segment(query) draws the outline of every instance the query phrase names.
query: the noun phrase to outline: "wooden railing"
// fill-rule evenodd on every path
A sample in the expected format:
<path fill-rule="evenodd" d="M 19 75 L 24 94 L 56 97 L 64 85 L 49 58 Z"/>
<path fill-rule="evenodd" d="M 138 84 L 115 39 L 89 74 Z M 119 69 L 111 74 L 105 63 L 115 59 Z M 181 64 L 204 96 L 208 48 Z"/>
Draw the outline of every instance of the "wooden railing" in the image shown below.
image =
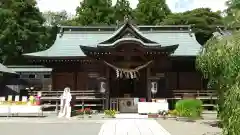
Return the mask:
<path fill-rule="evenodd" d="M 79 90 L 77 91 L 71 91 L 71 95 L 76 97 L 75 103 L 74 106 L 77 107 L 97 107 L 102 107 L 103 105 L 103 100 L 106 98 L 99 92 L 94 91 L 96 90 Z M 56 112 L 58 112 L 59 108 L 60 101 L 60 97 L 63 93 L 63 89 L 62 91 L 29 91 L 29 95 L 33 95 L 36 96 L 38 92 L 42 92 L 41 93 L 42 106 L 45 108 L 54 107 Z"/>
<path fill-rule="evenodd" d="M 80 90 L 78 91 L 71 91 L 71 95 L 74 96 L 76 96 L 76 99 L 80 99 L 80 100 L 82 99 L 89 100 L 87 99 L 91 100 L 90 99 L 94 100 L 103 99 L 103 95 L 101 93 L 97 92 L 94 90 Z M 42 95 L 42 98 L 43 100 L 60 99 L 60 97 L 63 92 L 64 91 L 40 91 Z M 35 96 L 36 96 L 39 91 L 32 91 L 30 92 L 28 93 Z"/>
<path fill-rule="evenodd" d="M 71 91 L 72 96 L 76 96 L 77 104 L 76 102 L 75 106 L 87 106 L 91 107 L 95 106 L 103 106 L 104 102 L 102 101 L 106 98 L 99 92 L 94 91 L 96 90 L 81 90 L 77 91 Z M 184 94 L 192 94 L 196 96 L 196 98 L 203 100 L 213 100 L 217 99 L 216 91 L 214 90 L 173 90 L 169 92 L 173 93 L 172 94 L 172 97 L 167 99 L 181 99 Z M 44 104 L 49 107 L 56 107 L 56 110 L 58 110 L 60 101 L 60 97 L 63 92 L 64 91 L 41 91 L 42 95 L 42 100 L 46 102 Z M 118 99 L 111 99 L 110 102 L 110 108 L 118 110 Z M 37 95 L 38 91 L 33 91 L 28 94 Z M 213 104 L 204 104 L 204 106 L 213 106 Z M 49 101 L 54 101 L 50 103 L 52 104 L 48 104 Z"/>
<path fill-rule="evenodd" d="M 216 99 L 217 97 L 216 91 L 214 90 L 174 90 L 172 91 L 173 97 L 174 98 L 180 98 L 185 94 L 191 94 L 196 96 L 196 98 L 203 99 Z"/>

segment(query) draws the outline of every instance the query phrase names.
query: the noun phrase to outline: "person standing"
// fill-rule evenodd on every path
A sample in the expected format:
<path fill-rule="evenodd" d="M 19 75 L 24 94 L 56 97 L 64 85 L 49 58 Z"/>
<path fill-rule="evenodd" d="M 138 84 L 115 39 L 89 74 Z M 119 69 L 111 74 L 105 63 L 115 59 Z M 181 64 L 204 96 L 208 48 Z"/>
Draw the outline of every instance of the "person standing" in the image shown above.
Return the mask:
<path fill-rule="evenodd" d="M 70 89 L 71 88 L 68 87 L 64 88 L 64 91 L 60 98 L 61 100 L 60 107 L 60 111 L 58 117 L 60 117 L 60 118 L 65 116 L 66 118 L 70 118 L 71 116 L 71 105 L 70 105 L 72 98 L 70 91 Z"/>

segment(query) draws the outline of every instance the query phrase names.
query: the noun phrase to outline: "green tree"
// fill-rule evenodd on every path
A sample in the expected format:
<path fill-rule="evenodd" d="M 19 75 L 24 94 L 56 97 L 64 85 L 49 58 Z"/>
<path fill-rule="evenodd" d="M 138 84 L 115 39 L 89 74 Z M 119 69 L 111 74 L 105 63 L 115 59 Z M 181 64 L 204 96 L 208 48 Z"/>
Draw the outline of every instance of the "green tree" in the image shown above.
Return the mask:
<path fill-rule="evenodd" d="M 45 20 L 45 25 L 52 26 L 61 25 L 63 24 L 70 19 L 70 18 L 67 12 L 65 10 L 60 12 L 56 12 L 48 11 L 43 13 L 43 15 L 46 21 Z"/>
<path fill-rule="evenodd" d="M 114 20 L 120 21 L 120 22 L 124 21 L 124 17 L 127 15 L 131 16 L 132 18 L 133 16 L 132 11 L 132 7 L 131 9 L 129 1 L 125 0 L 117 0 L 117 1 L 114 7 Z"/>
<path fill-rule="evenodd" d="M 198 42 L 202 45 L 204 45 L 208 39 L 212 36 L 212 33 L 216 31 L 216 26 L 223 25 L 222 16 L 221 17 L 221 12 L 212 12 L 211 9 L 207 8 L 199 8 L 189 11 L 188 11 L 181 13 L 177 13 L 171 14 L 164 19 L 161 23 L 161 24 L 166 25 L 192 25 Z"/>
<path fill-rule="evenodd" d="M 240 112 L 239 114 L 240 106 L 240 58 L 239 60 L 240 54 L 240 31 L 232 28 L 232 35 L 219 35 L 211 38 L 204 46 L 202 50 L 197 58 L 196 65 L 200 71 L 204 74 L 205 78 L 208 78 L 210 86 L 211 84 L 217 90 L 218 98 L 218 104 L 219 108 L 218 111 L 218 115 L 222 123 L 223 129 L 223 135 L 236 135 L 240 134 L 240 129 L 239 131 L 240 123 Z M 235 8 L 236 9 L 230 11 L 233 13 L 228 13 L 228 17 L 234 18 L 229 22 L 226 23 L 238 24 L 237 23 L 239 16 L 235 14 L 235 11 L 239 13 L 239 9 Z M 227 8 L 230 9 L 233 7 L 237 7 L 232 5 Z"/>
<path fill-rule="evenodd" d="M 44 21 L 44 19 L 41 13 L 37 7 L 36 9 L 36 1 L 34 0 L 29 0 L 25 1 L 21 0 L 6 0 L 5 2 L 1 3 L 0 14 L 0 41 L 1 49 L 0 53 L 1 57 L 3 63 L 7 64 L 11 64 L 12 63 L 17 64 L 22 62 L 22 53 L 26 53 L 36 51 L 39 49 L 42 40 L 45 35 L 45 29 L 43 25 Z"/>
<path fill-rule="evenodd" d="M 75 23 L 75 18 L 72 18 L 64 9 L 63 11 L 57 12 L 48 11 L 43 13 L 43 15 L 46 21 L 45 21 L 44 25 L 46 28 L 46 35 L 42 41 L 44 44 L 45 45 L 41 46 L 41 50 L 44 50 L 48 48 L 55 42 L 56 38 L 56 36 L 59 31 L 60 26 L 64 25 L 73 26 L 77 25 L 79 24 Z"/>
<path fill-rule="evenodd" d="M 233 16 L 234 12 L 233 10 L 238 9 L 240 9 L 240 0 L 227 0 L 226 3 L 226 4 L 228 8 L 226 9 L 226 13 L 229 15 Z"/>
<path fill-rule="evenodd" d="M 113 24 L 115 23 L 113 18 L 114 14 L 113 8 L 112 5 L 112 1 L 110 0 L 82 0 L 84 1 L 80 2 L 80 6 L 77 7 L 76 12 L 77 17 L 76 20 L 78 22 L 82 25 L 91 25 L 106 24 L 108 25 Z"/>
<path fill-rule="evenodd" d="M 168 6 L 167 5 L 165 0 L 139 0 L 137 7 L 134 12 L 135 20 L 137 24 L 148 25 L 155 25 L 161 22 L 165 17 L 171 13 L 171 12 Z"/>
<path fill-rule="evenodd" d="M 226 3 L 226 4 L 228 7 L 225 11 L 225 13 L 228 15 L 224 18 L 225 20 L 225 22 L 226 26 L 231 28 L 236 27 L 240 27 L 240 0 L 228 0 Z"/>
<path fill-rule="evenodd" d="M 221 119 L 223 127 L 223 131 L 224 131 L 223 135 L 236 135 L 240 134 L 240 130 L 239 129 L 240 125 L 239 120 L 240 122 L 240 112 L 239 114 L 240 106 L 240 77 L 240 58 L 239 60 L 240 54 L 240 40 L 239 35 L 240 37 L 240 31 L 234 32 L 231 36 L 217 37 L 212 38 L 207 42 L 197 58 L 197 66 L 200 71 L 204 74 L 204 76 L 210 80 L 209 84 L 214 86 L 218 93 L 219 117 Z"/>

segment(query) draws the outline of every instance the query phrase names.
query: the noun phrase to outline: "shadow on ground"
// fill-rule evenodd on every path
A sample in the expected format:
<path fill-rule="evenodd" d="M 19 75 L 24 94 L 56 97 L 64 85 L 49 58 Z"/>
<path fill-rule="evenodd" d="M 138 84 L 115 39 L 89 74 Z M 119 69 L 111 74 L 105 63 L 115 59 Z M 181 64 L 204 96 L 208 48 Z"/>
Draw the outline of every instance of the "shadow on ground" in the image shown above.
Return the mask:
<path fill-rule="evenodd" d="M 216 120 L 214 121 L 209 121 L 201 122 L 201 124 L 207 125 L 213 127 L 221 128 L 222 127 L 220 121 Z"/>

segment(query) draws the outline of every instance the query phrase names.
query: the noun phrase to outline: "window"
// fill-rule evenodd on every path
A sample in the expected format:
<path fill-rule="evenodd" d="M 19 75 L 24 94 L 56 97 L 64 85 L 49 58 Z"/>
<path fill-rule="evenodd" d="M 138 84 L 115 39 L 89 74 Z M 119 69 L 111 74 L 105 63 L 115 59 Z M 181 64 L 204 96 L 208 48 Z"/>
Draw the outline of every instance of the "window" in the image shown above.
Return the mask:
<path fill-rule="evenodd" d="M 47 79 L 51 78 L 51 75 L 50 74 L 46 74 L 45 73 L 44 78 Z"/>
<path fill-rule="evenodd" d="M 36 78 L 36 75 L 35 74 L 31 74 L 27 77 L 30 78 Z"/>

